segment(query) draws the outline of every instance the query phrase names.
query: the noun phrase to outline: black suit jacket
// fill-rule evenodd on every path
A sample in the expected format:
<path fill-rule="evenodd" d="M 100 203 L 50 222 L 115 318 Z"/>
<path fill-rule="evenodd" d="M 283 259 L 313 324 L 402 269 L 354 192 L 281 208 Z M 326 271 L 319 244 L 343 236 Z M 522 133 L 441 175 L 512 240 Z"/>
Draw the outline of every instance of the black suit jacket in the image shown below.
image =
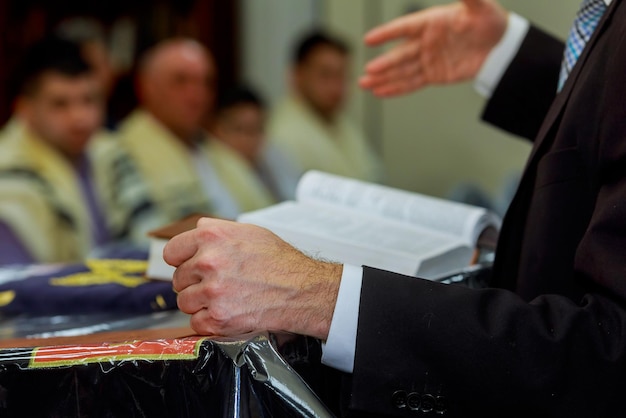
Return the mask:
<path fill-rule="evenodd" d="M 626 4 L 614 0 L 560 95 L 555 94 L 563 45 L 532 28 L 485 110 L 484 119 L 519 134 L 534 138 L 534 147 L 516 197 L 506 215 L 497 251 L 493 288 L 478 291 L 456 286 L 447 286 L 366 268 L 363 280 L 354 373 L 347 380 L 345 403 L 351 411 L 368 411 L 373 415 L 419 416 L 424 415 L 456 417 L 626 417 L 626 162 Z"/>

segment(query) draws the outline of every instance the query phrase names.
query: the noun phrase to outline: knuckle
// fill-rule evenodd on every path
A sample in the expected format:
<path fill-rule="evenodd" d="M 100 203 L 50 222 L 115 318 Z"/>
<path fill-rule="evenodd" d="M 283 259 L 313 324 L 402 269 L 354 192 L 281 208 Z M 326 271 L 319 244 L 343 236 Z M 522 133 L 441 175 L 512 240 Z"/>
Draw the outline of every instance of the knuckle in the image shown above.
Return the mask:
<path fill-rule="evenodd" d="M 202 243 L 208 242 L 212 241 L 215 237 L 215 228 L 199 227 L 196 232 L 198 240 Z"/>
<path fill-rule="evenodd" d="M 185 288 L 180 282 L 181 281 L 177 281 L 176 278 L 173 280 L 173 284 L 172 287 L 175 293 L 179 295 Z"/>
<path fill-rule="evenodd" d="M 207 301 L 213 301 L 220 296 L 221 292 L 220 285 L 212 280 L 206 280 L 202 282 L 201 288 L 201 292 L 204 297 Z"/>
<path fill-rule="evenodd" d="M 209 322 L 198 313 L 195 314 L 190 317 L 190 325 L 192 329 L 196 332 L 201 335 L 212 335 L 217 333 L 215 329 L 211 325 Z"/>
<path fill-rule="evenodd" d="M 221 329 L 227 324 L 230 319 L 231 315 L 230 310 L 223 307 L 219 305 L 215 304 L 209 308 L 207 312 L 213 323 L 217 324 Z"/>
<path fill-rule="evenodd" d="M 188 298 L 185 293 L 181 294 L 177 294 L 177 303 L 179 310 L 187 314 L 191 314 L 195 313 L 192 309 L 190 302 L 190 298 Z"/>
<path fill-rule="evenodd" d="M 198 256 L 196 262 L 196 268 L 202 275 L 206 276 L 207 273 L 213 274 L 223 271 L 228 268 L 231 258 L 222 247 L 218 249 L 206 250 L 201 252 Z"/>
<path fill-rule="evenodd" d="M 210 279 L 206 279 L 201 282 L 197 289 L 199 294 L 205 302 L 207 304 L 213 304 L 220 303 L 224 299 L 228 298 L 231 294 L 231 290 L 227 284 L 223 282 L 216 278 L 212 278 Z"/>
<path fill-rule="evenodd" d="M 214 270 L 214 265 L 215 263 L 212 257 L 210 257 L 205 254 L 206 255 L 202 255 L 195 260 L 195 269 L 201 274 L 206 274 L 206 272 Z"/>
<path fill-rule="evenodd" d="M 172 280 L 172 287 L 175 293 L 179 293 L 183 290 L 182 286 L 181 281 L 178 275 L 175 273 Z"/>
<path fill-rule="evenodd" d="M 195 227 L 200 228 L 204 227 L 210 224 L 211 220 L 210 218 L 206 217 L 201 217 L 197 220 L 196 225 L 197 226 Z"/>

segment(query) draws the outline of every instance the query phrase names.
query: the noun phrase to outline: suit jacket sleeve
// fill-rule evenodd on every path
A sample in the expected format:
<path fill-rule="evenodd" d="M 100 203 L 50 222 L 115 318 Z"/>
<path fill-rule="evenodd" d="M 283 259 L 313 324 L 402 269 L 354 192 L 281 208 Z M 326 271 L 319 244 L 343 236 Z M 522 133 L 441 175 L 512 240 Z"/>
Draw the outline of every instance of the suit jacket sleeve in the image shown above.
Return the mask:
<path fill-rule="evenodd" d="M 516 135 L 524 137 L 530 140 L 534 139 L 556 94 L 564 46 L 562 42 L 536 28 L 532 25 L 517 54 L 506 71 L 485 108 L 482 117 L 485 121 Z"/>
<path fill-rule="evenodd" d="M 506 289 L 473 290 L 453 285 L 448 286 L 365 268 L 362 286 L 354 372 L 349 381 L 349 396 L 345 400 L 353 411 L 368 411 L 375 415 L 419 416 L 420 411 L 445 412 L 446 417 L 622 417 L 626 410 L 622 399 L 626 389 L 626 184 L 626 25 L 626 6 L 621 2 L 613 2 L 584 52 L 562 94 L 558 96 L 541 131 L 512 210 L 507 214 L 498 246 L 496 277 L 513 279 Z M 521 109 L 526 120 L 533 109 Z M 533 78 L 532 67 L 527 78 Z"/>
<path fill-rule="evenodd" d="M 587 295 L 579 305 L 562 296 L 542 296 L 529 304 L 507 290 L 491 289 L 477 291 L 454 285 L 445 285 L 366 268 L 363 283 L 354 372 L 349 381 L 349 410 L 359 412 L 367 411 L 374 416 L 416 416 L 417 411 L 439 410 L 447 417 L 496 417 L 560 416 L 575 417 L 614 416 L 615 408 L 621 408 L 621 394 L 626 386 L 624 367 L 626 352 L 626 312 L 618 301 L 601 292 Z"/>

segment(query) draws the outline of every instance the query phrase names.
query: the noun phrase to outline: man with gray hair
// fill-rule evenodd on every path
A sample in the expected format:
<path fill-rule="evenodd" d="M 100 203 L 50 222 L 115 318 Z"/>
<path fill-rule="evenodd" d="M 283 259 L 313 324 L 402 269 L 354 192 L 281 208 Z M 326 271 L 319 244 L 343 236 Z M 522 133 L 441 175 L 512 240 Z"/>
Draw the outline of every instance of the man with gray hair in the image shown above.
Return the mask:
<path fill-rule="evenodd" d="M 234 218 L 241 212 L 260 208 L 274 202 L 269 193 L 253 173 L 242 158 L 222 144 L 209 138 L 201 126 L 211 110 L 215 94 L 216 68 L 210 53 L 200 44 L 194 40 L 181 38 L 163 41 L 146 52 L 140 63 L 137 81 L 138 96 L 141 104 L 120 126 L 120 140 L 139 168 L 149 189 L 156 213 L 151 226 L 176 220 L 192 213 L 203 212 L 226 218 Z"/>

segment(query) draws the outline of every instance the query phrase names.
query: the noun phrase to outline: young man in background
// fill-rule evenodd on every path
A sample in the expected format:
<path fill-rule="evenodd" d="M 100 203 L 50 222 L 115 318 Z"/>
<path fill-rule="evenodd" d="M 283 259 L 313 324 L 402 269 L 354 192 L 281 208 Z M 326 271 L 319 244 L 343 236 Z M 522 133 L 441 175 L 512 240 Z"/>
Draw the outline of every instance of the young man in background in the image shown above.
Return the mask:
<path fill-rule="evenodd" d="M 54 37 L 38 42 L 27 53 L 20 68 L 20 86 L 16 106 L 16 114 L 22 127 L 9 130 L 0 144 L 0 264 L 43 262 L 74 262 L 82 260 L 92 249 L 106 244 L 118 234 L 117 225 L 123 224 L 121 210 L 112 202 L 116 187 L 111 167 L 116 157 L 111 141 L 100 132 L 103 114 L 103 104 L 101 87 L 77 44 Z"/>

